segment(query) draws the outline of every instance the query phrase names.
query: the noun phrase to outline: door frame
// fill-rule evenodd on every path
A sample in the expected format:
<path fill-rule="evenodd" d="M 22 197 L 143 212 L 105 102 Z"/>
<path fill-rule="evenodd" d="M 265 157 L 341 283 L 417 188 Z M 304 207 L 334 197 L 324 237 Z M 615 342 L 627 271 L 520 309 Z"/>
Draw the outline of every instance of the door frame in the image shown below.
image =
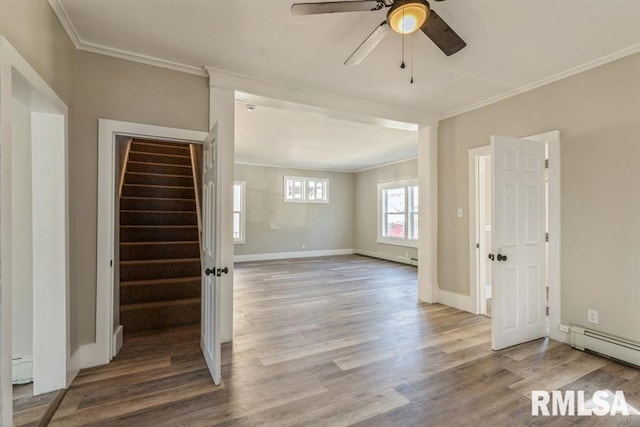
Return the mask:
<path fill-rule="evenodd" d="M 109 363 L 119 350 L 122 343 L 122 326 L 114 324 L 114 313 L 119 307 L 119 301 L 114 301 L 115 283 L 114 266 L 116 261 L 114 240 L 116 220 L 115 214 L 116 198 L 116 183 L 120 179 L 116 175 L 116 163 L 117 137 L 136 137 L 168 142 L 202 144 L 208 132 L 104 119 L 99 119 L 98 154 L 98 207 L 96 301 L 96 343 L 82 346 L 82 367 L 85 368 Z"/>
<path fill-rule="evenodd" d="M 548 132 L 522 137 L 524 139 L 547 142 L 549 165 L 548 171 L 549 183 L 548 205 L 549 225 L 548 223 L 549 240 L 548 253 L 549 257 L 547 267 L 549 274 L 549 324 L 548 337 L 565 343 L 568 335 L 560 330 L 561 322 L 561 195 L 561 161 L 560 130 L 554 130 Z M 477 267 L 475 246 L 476 240 L 476 178 L 477 174 L 475 170 L 477 157 L 490 154 L 489 145 L 469 150 L 468 177 L 469 181 L 469 275 L 471 308 L 473 313 L 478 314 L 480 305 L 476 271 Z"/>
<path fill-rule="evenodd" d="M 0 190 L 1 204 L 0 247 L 1 251 L 0 312 L 1 350 L 0 365 L 1 425 L 12 425 L 13 406 L 12 397 L 12 291 L 11 251 L 13 223 L 12 218 L 12 186 L 11 151 L 13 143 L 12 120 L 14 98 L 24 98 L 30 112 L 32 179 L 31 185 L 33 245 L 33 358 L 34 394 L 66 388 L 78 372 L 77 360 L 70 352 L 69 210 L 68 151 L 68 106 L 5 38 L 0 36 L 0 147 Z M 43 135 L 34 145 L 34 135 Z"/>

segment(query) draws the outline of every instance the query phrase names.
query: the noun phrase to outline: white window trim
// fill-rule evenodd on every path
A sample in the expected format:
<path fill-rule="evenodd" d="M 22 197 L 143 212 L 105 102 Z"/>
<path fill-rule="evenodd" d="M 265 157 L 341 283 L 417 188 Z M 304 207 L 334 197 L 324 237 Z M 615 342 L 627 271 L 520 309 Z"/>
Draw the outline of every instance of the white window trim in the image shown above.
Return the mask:
<path fill-rule="evenodd" d="M 382 192 L 386 189 L 403 187 L 407 188 L 411 186 L 418 186 L 418 178 L 414 178 L 410 179 L 404 179 L 379 183 L 377 186 L 377 221 L 376 225 L 377 229 L 377 243 L 416 248 L 418 247 L 418 239 L 400 238 L 386 237 L 382 235 L 383 222 L 382 207 Z M 405 214 L 405 218 L 408 218 L 411 212 L 409 209 L 410 208 L 408 203 L 406 203 Z M 408 202 L 408 194 L 406 191 L 405 196 Z"/>
<path fill-rule="evenodd" d="M 240 214 L 240 238 L 236 239 L 237 238 L 233 238 L 234 244 L 246 244 L 246 181 L 234 181 L 234 188 L 237 184 L 241 186 Z M 234 214 L 236 212 L 234 209 Z"/>
<path fill-rule="evenodd" d="M 283 198 L 284 202 L 289 203 L 323 203 L 325 204 L 329 203 L 330 197 L 330 180 L 327 178 L 310 177 L 294 176 L 284 176 L 283 181 Z M 324 200 L 311 200 L 307 198 L 307 181 L 321 181 L 325 182 L 325 190 L 326 196 Z M 302 199 L 287 199 L 287 182 L 290 180 L 301 180 L 303 184 L 302 185 Z"/>

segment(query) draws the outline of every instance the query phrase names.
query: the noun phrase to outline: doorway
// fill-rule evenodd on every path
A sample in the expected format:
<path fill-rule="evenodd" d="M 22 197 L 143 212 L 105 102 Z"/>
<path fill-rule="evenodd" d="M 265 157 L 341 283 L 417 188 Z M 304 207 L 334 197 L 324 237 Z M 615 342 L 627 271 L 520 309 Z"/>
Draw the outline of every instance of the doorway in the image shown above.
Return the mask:
<path fill-rule="evenodd" d="M 201 144 L 208 134 L 204 132 L 149 125 L 100 119 L 99 124 L 98 212 L 97 284 L 96 329 L 96 343 L 83 346 L 83 368 L 107 364 L 118 352 L 122 346 L 123 330 L 119 317 L 120 313 L 119 274 L 117 270 L 119 256 L 119 216 L 115 214 L 119 211 L 119 188 L 125 177 L 118 173 L 120 156 L 118 145 L 134 139 L 154 140 L 162 143 Z"/>
<path fill-rule="evenodd" d="M 25 60 L 5 39 L 0 37 L 0 140 L 1 222 L 0 233 L 1 261 L 1 288 L 2 382 L 2 425 L 12 425 L 12 384 L 33 383 L 32 394 L 36 396 L 66 387 L 77 371 L 72 362 L 69 345 L 68 217 L 67 146 L 67 106 Z"/>
<path fill-rule="evenodd" d="M 492 286 L 491 279 L 493 263 L 490 259 L 492 243 L 491 216 L 492 184 L 493 174 L 491 168 L 491 150 L 489 146 L 469 150 L 469 191 L 470 291 L 473 311 L 477 314 L 490 316 L 495 309 L 492 303 Z M 544 275 L 546 286 L 546 294 L 547 336 L 563 342 L 566 340 L 566 333 L 561 329 L 560 318 L 560 183 L 560 145 L 559 130 L 530 136 L 522 139 L 545 142 L 545 222 L 545 249 L 546 267 Z"/>

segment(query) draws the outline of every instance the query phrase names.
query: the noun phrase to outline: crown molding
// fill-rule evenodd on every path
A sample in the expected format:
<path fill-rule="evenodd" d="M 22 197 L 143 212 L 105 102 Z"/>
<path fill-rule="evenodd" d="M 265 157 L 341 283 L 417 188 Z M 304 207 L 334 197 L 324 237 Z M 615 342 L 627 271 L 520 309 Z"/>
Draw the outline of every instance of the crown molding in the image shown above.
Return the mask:
<path fill-rule="evenodd" d="M 273 82 L 242 75 L 206 66 L 202 68 L 85 41 L 78 34 L 60 0 L 47 0 L 76 48 L 80 50 L 191 74 L 210 78 L 210 86 L 242 91 L 268 97 L 340 110 L 348 112 L 429 126 L 437 126 L 439 121 L 460 115 L 501 101 L 572 76 L 640 52 L 640 43 L 625 48 L 584 64 L 489 98 L 468 105 L 441 115 L 435 115 L 428 113 L 398 108 L 325 93 L 289 87 Z"/>
<path fill-rule="evenodd" d="M 155 57 L 115 48 L 85 41 L 79 35 L 60 0 L 48 0 L 49 4 L 65 30 L 72 42 L 78 50 L 109 56 L 130 61 L 196 75 L 203 77 L 207 77 L 210 75 L 202 68 L 184 64 Z"/>
<path fill-rule="evenodd" d="M 623 49 L 570 69 L 553 75 L 496 96 L 492 97 L 486 99 L 459 109 L 454 110 L 441 116 L 438 120 L 443 120 L 463 114 L 501 101 L 509 98 L 541 87 L 564 79 L 620 59 L 640 52 L 640 43 Z"/>
<path fill-rule="evenodd" d="M 391 166 L 403 163 L 410 161 L 417 161 L 419 157 L 415 156 L 411 157 L 394 161 L 386 163 L 368 167 L 361 169 L 353 171 L 355 173 L 359 173 L 368 171 L 372 170 L 389 166 Z"/>

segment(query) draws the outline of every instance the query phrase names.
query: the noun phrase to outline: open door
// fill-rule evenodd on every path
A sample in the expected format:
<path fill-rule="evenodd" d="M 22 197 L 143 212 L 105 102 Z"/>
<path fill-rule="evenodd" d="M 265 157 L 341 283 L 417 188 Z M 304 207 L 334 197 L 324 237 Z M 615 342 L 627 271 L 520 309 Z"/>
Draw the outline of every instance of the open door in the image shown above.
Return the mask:
<path fill-rule="evenodd" d="M 492 294 L 494 306 L 492 320 L 492 349 L 497 350 L 546 336 L 545 253 L 545 144 L 541 142 L 524 140 L 500 136 L 491 136 L 491 154 L 493 175 L 493 188 L 492 251 L 488 256 L 492 261 Z"/>
<path fill-rule="evenodd" d="M 203 146 L 203 173 L 202 236 L 203 248 L 202 303 L 201 330 L 201 348 L 209 370 L 216 385 L 220 384 L 221 380 L 220 290 L 216 283 L 218 278 L 221 274 L 221 269 L 215 267 L 220 265 L 220 253 L 217 237 L 219 226 L 219 220 L 217 196 L 219 194 L 217 173 L 218 143 L 220 125 L 216 123 L 205 140 Z"/>

